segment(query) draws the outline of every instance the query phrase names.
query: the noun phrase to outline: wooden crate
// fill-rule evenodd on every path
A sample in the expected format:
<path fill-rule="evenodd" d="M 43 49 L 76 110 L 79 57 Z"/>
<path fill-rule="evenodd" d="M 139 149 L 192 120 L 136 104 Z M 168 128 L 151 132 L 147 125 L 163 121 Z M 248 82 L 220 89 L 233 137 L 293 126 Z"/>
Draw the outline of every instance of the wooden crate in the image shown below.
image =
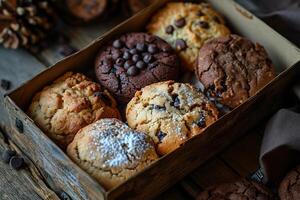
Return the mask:
<path fill-rule="evenodd" d="M 300 51 L 285 39 L 250 13 L 231 0 L 222 1 L 216 0 L 208 0 L 212 5 L 225 16 L 230 25 L 236 33 L 247 37 L 264 45 L 275 64 L 277 72 L 281 72 L 273 82 L 269 84 L 256 95 L 240 106 L 221 118 L 205 130 L 203 134 L 196 136 L 188 141 L 175 151 L 161 158 L 141 172 L 117 187 L 109 191 L 105 191 L 102 187 L 68 158 L 65 153 L 54 144 L 34 123 L 25 113 L 33 95 L 65 72 L 72 70 L 84 71 L 88 67 L 92 69 L 95 56 L 103 44 L 117 35 L 128 32 L 144 30 L 145 25 L 156 10 L 168 1 L 161 0 L 136 15 L 102 36 L 80 52 L 54 65 L 20 87 L 8 94 L 4 101 L 10 116 L 10 121 L 15 130 L 10 134 L 11 138 L 21 149 L 37 166 L 48 184 L 57 191 L 64 191 L 73 199 L 151 199 L 175 183 L 187 174 L 252 128 L 275 111 L 284 99 L 285 90 L 296 76 L 300 74 L 300 66 L 296 64 L 300 57 Z"/>

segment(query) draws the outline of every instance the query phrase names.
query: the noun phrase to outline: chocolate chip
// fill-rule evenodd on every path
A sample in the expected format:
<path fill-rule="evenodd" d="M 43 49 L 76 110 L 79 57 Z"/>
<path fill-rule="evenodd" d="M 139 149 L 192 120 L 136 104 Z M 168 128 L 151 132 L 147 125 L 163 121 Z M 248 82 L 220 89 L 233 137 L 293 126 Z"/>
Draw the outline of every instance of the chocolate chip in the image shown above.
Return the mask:
<path fill-rule="evenodd" d="M 126 60 L 129 60 L 131 57 L 131 53 L 130 55 L 129 51 L 125 51 L 123 54 L 123 58 Z"/>
<path fill-rule="evenodd" d="M 139 61 L 136 63 L 136 67 L 140 69 L 144 69 L 146 67 L 146 63 L 142 61 Z"/>
<path fill-rule="evenodd" d="M 152 54 L 155 54 L 158 50 L 157 46 L 153 44 L 150 44 L 148 47 L 148 52 Z"/>
<path fill-rule="evenodd" d="M 196 14 L 196 15 L 200 17 L 206 15 L 200 10 L 198 10 Z"/>
<path fill-rule="evenodd" d="M 159 65 L 158 64 L 157 62 L 152 62 L 154 63 L 150 63 L 148 66 L 149 69 L 151 69 Z"/>
<path fill-rule="evenodd" d="M 110 73 L 116 73 L 116 70 L 118 70 L 114 67 L 112 67 L 110 71 Z"/>
<path fill-rule="evenodd" d="M 1 79 L 1 87 L 5 90 L 9 90 L 10 88 L 11 82 L 7 80 L 3 79 Z"/>
<path fill-rule="evenodd" d="M 110 98 L 105 92 L 99 91 L 97 92 L 95 92 L 94 95 L 95 97 L 99 97 L 105 104 L 111 106 L 112 102 Z"/>
<path fill-rule="evenodd" d="M 137 62 L 141 59 L 140 55 L 136 54 L 132 56 L 132 61 L 136 63 Z"/>
<path fill-rule="evenodd" d="M 209 28 L 209 24 L 207 22 L 203 21 L 199 21 L 198 23 L 197 21 L 197 25 L 201 27 L 201 28 L 208 29 Z"/>
<path fill-rule="evenodd" d="M 187 47 L 186 42 L 182 39 L 177 39 L 175 42 L 175 48 L 179 51 L 185 50 Z"/>
<path fill-rule="evenodd" d="M 133 48 L 134 49 L 130 49 L 130 51 L 129 51 L 132 55 L 137 54 L 137 49 Z"/>
<path fill-rule="evenodd" d="M 13 158 L 12 156 L 9 163 L 12 168 L 16 170 L 17 170 L 21 169 L 24 164 L 24 159 L 21 157 L 17 156 L 13 156 Z"/>
<path fill-rule="evenodd" d="M 121 40 L 118 39 L 113 42 L 113 47 L 117 48 L 118 49 L 122 48 L 123 44 Z"/>
<path fill-rule="evenodd" d="M 200 116 L 200 117 L 196 123 L 199 127 L 204 128 L 206 125 L 205 117 L 202 113 Z"/>
<path fill-rule="evenodd" d="M 122 66 L 124 62 L 124 59 L 122 58 L 118 58 L 115 63 L 117 66 Z"/>
<path fill-rule="evenodd" d="M 219 24 L 221 23 L 221 19 L 220 21 L 219 17 L 215 16 L 214 15 L 213 20 Z"/>
<path fill-rule="evenodd" d="M 165 29 L 165 32 L 168 34 L 172 34 L 174 30 L 174 27 L 172 25 L 168 25 Z"/>
<path fill-rule="evenodd" d="M 134 66 L 134 62 L 131 60 L 127 60 L 124 65 L 124 66 L 125 69 L 129 69 L 133 64 Z"/>
<path fill-rule="evenodd" d="M 152 109 L 161 111 L 165 111 L 167 109 L 163 106 L 162 106 L 154 104 L 150 104 L 150 109 Z"/>
<path fill-rule="evenodd" d="M 131 66 L 127 71 L 127 73 L 129 76 L 133 76 L 137 75 L 139 71 L 138 70 L 135 66 Z"/>
<path fill-rule="evenodd" d="M 177 94 L 173 94 L 175 95 L 172 95 L 172 98 L 173 102 L 171 102 L 171 106 L 173 106 L 177 108 L 181 107 L 180 106 L 180 99 L 179 99 Z"/>
<path fill-rule="evenodd" d="M 137 43 L 136 48 L 138 51 L 142 52 L 146 51 L 147 47 L 148 46 L 144 43 Z"/>
<path fill-rule="evenodd" d="M 64 56 L 68 56 L 77 52 L 78 50 L 75 48 L 67 44 L 62 44 L 64 45 L 60 45 L 58 49 L 59 53 Z"/>
<path fill-rule="evenodd" d="M 149 63 L 153 60 L 153 56 L 150 54 L 145 54 L 143 58 L 143 60 L 145 63 Z"/>
<path fill-rule="evenodd" d="M 180 28 L 184 27 L 186 23 L 185 18 L 181 18 L 174 21 L 176 22 L 174 23 L 176 27 Z"/>
<path fill-rule="evenodd" d="M 9 163 L 9 162 L 11 158 L 12 157 L 16 155 L 16 152 L 12 150 L 8 149 L 6 149 L 2 154 L 2 158 L 3 162 L 8 163 Z"/>
<path fill-rule="evenodd" d="M 163 139 L 167 134 L 161 131 L 159 131 L 156 135 L 160 142 L 163 140 Z"/>

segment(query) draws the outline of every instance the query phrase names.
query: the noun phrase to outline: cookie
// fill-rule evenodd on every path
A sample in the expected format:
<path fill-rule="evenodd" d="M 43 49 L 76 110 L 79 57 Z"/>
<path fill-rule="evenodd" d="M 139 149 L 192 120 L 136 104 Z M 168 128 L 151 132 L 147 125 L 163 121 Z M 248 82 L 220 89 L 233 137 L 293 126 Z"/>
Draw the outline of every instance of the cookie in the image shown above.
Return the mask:
<path fill-rule="evenodd" d="M 280 184 L 279 189 L 279 195 L 281 200 L 296 200 L 300 199 L 300 165 L 297 167 L 289 172 Z"/>
<path fill-rule="evenodd" d="M 28 110 L 28 114 L 43 131 L 55 142 L 63 148 L 65 148 L 73 139 L 78 130 L 87 125 L 102 118 L 120 118 L 120 114 L 116 107 L 116 103 L 112 96 L 98 84 L 93 82 L 83 75 L 79 73 L 68 72 L 56 80 L 50 85 L 46 87 L 40 92 L 35 95 Z"/>
<path fill-rule="evenodd" d="M 67 153 L 80 167 L 86 171 L 100 183 L 104 188 L 108 190 L 118 185 L 146 167 L 152 162 L 158 158 L 153 142 L 149 136 L 141 132 L 134 131 L 122 122 L 116 119 L 102 119 L 87 126 L 79 131 L 72 142 L 67 149 Z"/>
<path fill-rule="evenodd" d="M 134 95 L 136 91 L 149 84 L 166 80 L 172 80 L 177 78 L 179 69 L 179 61 L 172 49 L 166 42 L 159 38 L 145 33 L 128 33 L 113 41 L 105 47 L 101 49 L 95 63 L 95 69 L 96 75 L 100 83 L 108 89 L 120 102 L 125 103 L 129 102 Z"/>
<path fill-rule="evenodd" d="M 197 200 L 249 200 L 273 200 L 275 199 L 271 192 L 265 187 L 264 186 L 254 182 L 251 182 L 243 179 L 231 183 L 223 184 L 222 184 L 218 186 L 209 188 L 200 194 L 197 198 Z"/>
<path fill-rule="evenodd" d="M 202 93 L 198 92 L 192 85 L 183 83 L 177 83 L 173 81 L 166 81 L 153 84 L 145 87 L 136 93 L 134 98 L 128 103 L 126 110 L 126 116 L 129 126 L 134 129 L 145 132 L 151 136 L 157 146 L 158 153 L 161 155 L 167 154 L 175 149 L 190 138 L 200 133 L 218 118 L 218 112 L 214 105 L 209 102 Z"/>
<path fill-rule="evenodd" d="M 266 50 L 259 43 L 253 43 L 248 39 L 235 35 L 226 36 L 214 39 L 205 44 L 200 50 L 196 70 L 196 74 L 198 78 L 203 85 L 209 96 L 230 108 L 234 108 L 241 104 L 272 80 L 275 76 L 274 68 L 271 61 L 268 57 Z"/>
<path fill-rule="evenodd" d="M 167 41 L 178 53 L 181 59 L 183 66 L 187 69 L 193 71 L 199 50 L 206 41 L 220 36 L 224 36 L 230 34 L 229 29 L 224 25 L 224 21 L 220 14 L 215 11 L 206 3 L 197 4 L 195 3 L 173 2 L 169 3 L 155 14 L 150 22 L 147 26 L 147 29 L 149 33 L 156 35 Z"/>

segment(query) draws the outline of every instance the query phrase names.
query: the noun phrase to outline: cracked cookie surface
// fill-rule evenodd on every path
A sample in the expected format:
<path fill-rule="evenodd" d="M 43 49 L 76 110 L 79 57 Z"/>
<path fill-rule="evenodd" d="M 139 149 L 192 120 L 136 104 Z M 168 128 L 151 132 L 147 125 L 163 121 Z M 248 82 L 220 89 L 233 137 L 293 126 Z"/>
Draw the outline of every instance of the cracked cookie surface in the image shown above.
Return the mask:
<path fill-rule="evenodd" d="M 200 51 L 199 54 L 196 70 L 196 74 L 199 80 L 204 86 L 209 96 L 216 99 L 223 104 L 231 108 L 234 108 L 244 102 L 250 97 L 252 96 L 275 77 L 274 67 L 265 50 L 259 43 L 253 43 L 249 40 L 237 35 L 230 35 L 214 39 L 205 44 Z"/>
<path fill-rule="evenodd" d="M 149 33 L 156 35 L 167 41 L 178 53 L 184 67 L 189 70 L 193 71 L 199 50 L 205 42 L 213 38 L 230 34 L 229 29 L 224 25 L 224 21 L 221 15 L 212 9 L 210 5 L 206 3 L 202 3 L 198 4 L 194 3 L 170 2 L 155 14 L 152 18 L 151 22 L 148 24 L 147 29 Z"/>
<path fill-rule="evenodd" d="M 173 51 L 170 45 L 158 37 L 144 33 L 128 33 L 113 41 L 103 48 L 100 51 L 95 62 L 95 73 L 100 83 L 112 93 L 113 93 L 118 100 L 123 103 L 128 103 L 134 95 L 136 91 L 149 84 L 161 81 L 169 80 L 173 80 L 177 78 L 179 70 L 179 60 L 177 56 Z"/>
<path fill-rule="evenodd" d="M 118 185 L 147 166 L 152 162 L 158 158 L 152 139 L 147 135 L 141 132 L 136 131 L 130 128 L 124 123 L 116 119 L 102 119 L 81 129 L 75 137 L 72 143 L 68 146 L 67 151 L 68 155 L 82 168 L 103 185 L 106 189 L 110 189 Z"/>
<path fill-rule="evenodd" d="M 300 165 L 297 167 L 289 172 L 280 184 L 279 189 L 279 196 L 281 200 L 295 200 L 300 199 Z"/>
<path fill-rule="evenodd" d="M 120 118 L 120 114 L 116 107 L 116 102 L 107 90 L 103 90 L 99 84 L 91 81 L 85 76 L 79 73 L 68 72 L 56 80 L 50 85 L 46 87 L 35 95 L 28 110 L 28 114 L 43 131 L 56 143 L 64 149 L 73 139 L 78 130 L 87 125 L 102 118 Z"/>
<path fill-rule="evenodd" d="M 151 136 L 157 146 L 158 154 L 163 155 L 169 153 L 178 147 L 188 139 L 200 133 L 208 126 L 218 119 L 218 112 L 214 105 L 209 102 L 202 93 L 198 92 L 194 87 L 189 84 L 181 83 L 177 83 L 173 81 L 167 81 L 152 84 L 143 88 L 135 94 L 135 96 L 128 104 L 126 110 L 126 116 L 129 126 L 134 129 L 145 132 Z"/>
<path fill-rule="evenodd" d="M 266 188 L 264 186 L 257 183 L 248 181 L 243 179 L 235 182 L 224 184 L 209 188 L 203 192 L 198 196 L 197 200 L 219 200 L 223 199 L 230 200 L 275 200 L 275 199 L 271 192 Z"/>

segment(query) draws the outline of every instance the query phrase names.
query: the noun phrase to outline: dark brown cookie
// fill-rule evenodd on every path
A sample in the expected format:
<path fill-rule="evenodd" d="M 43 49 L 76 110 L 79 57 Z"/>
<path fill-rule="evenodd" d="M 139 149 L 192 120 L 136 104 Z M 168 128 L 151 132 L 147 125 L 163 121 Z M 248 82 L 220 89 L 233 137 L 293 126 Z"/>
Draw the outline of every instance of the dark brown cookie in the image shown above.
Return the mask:
<path fill-rule="evenodd" d="M 134 95 L 136 91 L 147 85 L 157 82 L 168 80 L 173 80 L 177 78 L 179 69 L 179 59 L 168 44 L 160 38 L 144 33 L 128 33 L 113 41 L 99 51 L 95 64 L 95 69 L 96 75 L 100 83 L 115 95 L 118 100 L 123 103 L 127 103 Z"/>
<path fill-rule="evenodd" d="M 250 182 L 246 180 L 243 179 L 238 181 L 209 188 L 203 192 L 198 196 L 197 200 L 251 200 L 271 200 L 275 199 L 269 190 L 262 185 L 259 184 L 254 182 Z"/>
<path fill-rule="evenodd" d="M 274 78 L 275 74 L 273 66 L 264 48 L 258 43 L 253 43 L 249 40 L 237 35 L 228 35 L 230 36 L 221 37 L 214 39 L 204 45 L 199 52 L 198 61 L 196 69 L 196 75 L 205 88 L 209 96 L 216 99 L 223 104 L 231 108 L 235 107 L 246 101 L 250 97 Z"/>
<path fill-rule="evenodd" d="M 300 165 L 288 173 L 281 183 L 279 189 L 279 195 L 281 200 L 296 200 L 300 199 Z"/>

